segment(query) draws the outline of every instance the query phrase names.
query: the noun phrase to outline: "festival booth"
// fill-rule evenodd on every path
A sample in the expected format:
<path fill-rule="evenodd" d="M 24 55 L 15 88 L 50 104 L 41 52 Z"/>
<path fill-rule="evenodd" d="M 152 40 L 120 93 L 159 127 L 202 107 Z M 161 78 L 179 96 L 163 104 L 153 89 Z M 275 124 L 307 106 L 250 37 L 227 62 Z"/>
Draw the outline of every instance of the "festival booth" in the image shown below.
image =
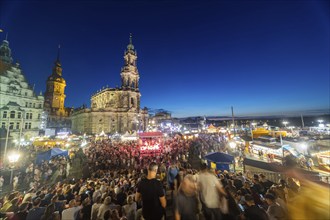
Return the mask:
<path fill-rule="evenodd" d="M 131 141 L 136 140 L 138 139 L 136 131 L 132 132 L 134 133 L 129 133 L 127 130 L 125 134 L 121 136 L 121 140 L 124 141 Z"/>
<path fill-rule="evenodd" d="M 218 128 L 217 128 L 212 124 L 210 125 L 209 125 L 207 129 L 207 133 L 217 133 L 218 132 Z"/>
<path fill-rule="evenodd" d="M 322 170 L 329 172 L 330 172 L 330 150 L 328 150 L 326 151 L 319 152 L 313 153 L 312 152 L 312 156 L 317 158 L 318 166 L 319 164 L 319 169 Z"/>
<path fill-rule="evenodd" d="M 224 171 L 224 170 L 231 171 L 235 171 L 235 164 L 234 157 L 228 154 L 217 152 L 212 152 L 214 153 L 210 153 L 205 156 L 205 160 L 207 160 L 207 162 L 210 168 L 215 168 L 213 169 Z"/>
<path fill-rule="evenodd" d="M 144 132 L 138 134 L 139 137 L 138 144 L 140 148 L 140 155 L 145 156 L 157 154 L 161 153 L 163 148 L 164 136 L 162 132 Z"/>
<path fill-rule="evenodd" d="M 36 158 L 36 163 L 39 164 L 43 161 L 47 161 L 54 157 L 59 156 L 64 156 L 68 157 L 68 152 L 67 150 L 63 150 L 59 148 L 52 148 L 52 149 L 45 152 L 39 153 Z"/>

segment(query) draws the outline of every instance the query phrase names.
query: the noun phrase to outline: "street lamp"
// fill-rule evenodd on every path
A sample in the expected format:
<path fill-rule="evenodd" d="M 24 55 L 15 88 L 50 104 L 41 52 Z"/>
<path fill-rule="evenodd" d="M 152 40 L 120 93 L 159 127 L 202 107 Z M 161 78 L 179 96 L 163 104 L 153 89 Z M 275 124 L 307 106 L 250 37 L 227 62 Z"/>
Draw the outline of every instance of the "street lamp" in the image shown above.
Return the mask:
<path fill-rule="evenodd" d="M 286 128 L 288 126 L 286 125 L 290 122 L 284 121 L 283 120 L 283 124 L 285 125 Z"/>
<path fill-rule="evenodd" d="M 12 184 L 13 176 L 13 172 L 14 168 L 13 170 L 15 164 L 18 160 L 20 156 L 18 153 L 12 153 L 8 155 L 8 159 L 10 164 L 11 164 L 11 171 L 10 180 L 10 184 Z"/>

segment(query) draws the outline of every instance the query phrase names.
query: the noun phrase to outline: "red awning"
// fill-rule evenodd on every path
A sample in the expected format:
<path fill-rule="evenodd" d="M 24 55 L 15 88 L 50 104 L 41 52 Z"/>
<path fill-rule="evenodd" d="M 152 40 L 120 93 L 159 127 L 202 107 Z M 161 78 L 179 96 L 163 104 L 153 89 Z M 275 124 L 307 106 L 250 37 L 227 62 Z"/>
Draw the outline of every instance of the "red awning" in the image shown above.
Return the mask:
<path fill-rule="evenodd" d="M 145 132 L 143 133 L 139 133 L 139 137 L 141 138 L 145 138 L 158 137 L 163 137 L 163 133 L 161 132 Z"/>

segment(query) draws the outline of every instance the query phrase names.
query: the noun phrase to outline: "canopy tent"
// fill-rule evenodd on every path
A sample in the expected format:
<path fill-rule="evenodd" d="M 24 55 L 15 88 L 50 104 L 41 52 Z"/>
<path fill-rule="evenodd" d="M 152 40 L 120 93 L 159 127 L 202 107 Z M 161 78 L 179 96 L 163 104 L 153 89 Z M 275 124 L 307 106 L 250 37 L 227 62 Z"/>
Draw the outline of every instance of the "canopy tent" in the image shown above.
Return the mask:
<path fill-rule="evenodd" d="M 121 136 L 121 139 L 124 141 L 133 140 L 137 140 L 137 135 L 135 130 L 133 133 L 130 134 L 127 130 L 125 134 Z"/>
<path fill-rule="evenodd" d="M 68 152 L 67 150 L 63 150 L 59 148 L 52 148 L 52 149 L 45 152 L 40 153 L 38 154 L 36 159 L 36 163 L 39 164 L 43 161 L 47 161 L 54 157 L 59 156 L 64 156 L 68 157 Z"/>
<path fill-rule="evenodd" d="M 207 131 L 209 133 L 216 133 L 218 130 L 218 128 L 217 128 L 212 124 L 208 126 Z"/>
<path fill-rule="evenodd" d="M 228 154 L 218 152 L 214 152 L 206 155 L 205 158 L 207 161 L 209 166 L 212 167 L 213 167 L 215 163 L 215 168 L 218 170 L 228 170 L 229 172 L 230 168 L 229 165 L 234 164 L 234 157 Z"/>

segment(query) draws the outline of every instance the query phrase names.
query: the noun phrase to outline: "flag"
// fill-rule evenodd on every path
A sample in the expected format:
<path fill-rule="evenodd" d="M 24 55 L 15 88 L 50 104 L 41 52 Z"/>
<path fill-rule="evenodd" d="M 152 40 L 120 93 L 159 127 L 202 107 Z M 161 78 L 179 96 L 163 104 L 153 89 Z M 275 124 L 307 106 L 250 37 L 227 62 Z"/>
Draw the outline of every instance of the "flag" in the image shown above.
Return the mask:
<path fill-rule="evenodd" d="M 216 169 L 216 163 L 212 162 L 211 163 L 211 169 Z"/>

